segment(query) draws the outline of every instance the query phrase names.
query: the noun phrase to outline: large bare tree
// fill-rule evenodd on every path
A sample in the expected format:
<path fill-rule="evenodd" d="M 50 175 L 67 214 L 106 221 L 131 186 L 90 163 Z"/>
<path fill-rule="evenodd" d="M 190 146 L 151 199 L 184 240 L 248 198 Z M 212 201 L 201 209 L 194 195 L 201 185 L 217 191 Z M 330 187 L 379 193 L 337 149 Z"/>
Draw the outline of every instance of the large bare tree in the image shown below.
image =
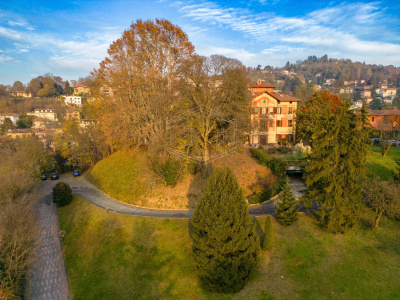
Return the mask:
<path fill-rule="evenodd" d="M 196 144 L 200 146 L 202 154 L 202 159 L 205 164 L 209 164 L 211 146 L 215 140 L 221 138 L 221 132 L 228 129 L 232 124 L 228 120 L 235 120 L 239 126 L 238 134 L 243 132 L 248 124 L 248 106 L 249 96 L 247 89 L 249 81 L 246 69 L 240 61 L 219 55 L 213 55 L 209 57 L 194 56 L 190 59 L 186 60 L 181 66 L 179 70 L 180 80 L 179 93 L 181 98 L 180 107 L 183 113 L 187 110 L 193 110 L 197 113 L 192 116 L 193 129 L 195 133 Z"/>
<path fill-rule="evenodd" d="M 176 80 L 176 72 L 182 61 L 192 56 L 194 52 L 194 47 L 190 42 L 186 34 L 178 27 L 165 20 L 157 20 L 153 21 L 145 21 L 139 20 L 123 33 L 122 37 L 113 43 L 108 50 L 108 56 L 101 63 L 99 68 L 92 73 L 97 77 L 99 89 L 98 113 L 100 124 L 103 130 L 108 144 L 117 149 L 125 145 L 129 146 L 143 144 L 160 139 L 163 135 L 168 115 L 173 105 L 176 94 L 174 87 Z M 109 86 L 114 93 L 106 95 L 101 93 L 101 87 Z"/>

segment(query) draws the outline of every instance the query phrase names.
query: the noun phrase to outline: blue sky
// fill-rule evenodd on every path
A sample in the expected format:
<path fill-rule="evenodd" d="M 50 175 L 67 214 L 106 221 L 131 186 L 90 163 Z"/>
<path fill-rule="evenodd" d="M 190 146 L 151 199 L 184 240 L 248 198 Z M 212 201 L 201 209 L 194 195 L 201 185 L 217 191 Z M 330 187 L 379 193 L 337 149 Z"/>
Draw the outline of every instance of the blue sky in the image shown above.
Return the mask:
<path fill-rule="evenodd" d="M 288 61 L 294 63 L 299 59 L 304 60 L 310 55 L 321 56 L 325 54 L 333 58 L 347 58 L 368 63 L 400 66 L 400 1 L 388 0 L 372 2 L 368 1 L 333 1 L 295 0 L 195 1 L 160 0 L 156 1 L 100 0 L 77 1 L 19 0 L 0 0 L 0 84 L 11 84 L 18 79 L 25 84 L 35 77 L 49 72 L 68 80 L 87 76 L 106 56 L 109 45 L 121 36 L 124 30 L 138 19 L 167 19 L 184 30 L 195 47 L 197 53 L 203 55 L 220 54 L 241 60 L 246 66 L 268 65 L 275 66 L 282 66 Z"/>

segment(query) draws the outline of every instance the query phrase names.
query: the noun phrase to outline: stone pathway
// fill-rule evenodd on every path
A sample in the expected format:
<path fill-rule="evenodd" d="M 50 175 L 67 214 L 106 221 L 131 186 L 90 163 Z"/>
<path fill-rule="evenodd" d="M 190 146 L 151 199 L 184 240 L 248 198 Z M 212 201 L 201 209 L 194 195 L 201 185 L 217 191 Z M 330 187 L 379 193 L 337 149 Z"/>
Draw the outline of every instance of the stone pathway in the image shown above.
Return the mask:
<path fill-rule="evenodd" d="M 70 299 L 68 282 L 59 235 L 59 224 L 58 220 L 57 209 L 51 198 L 51 194 L 49 194 L 38 203 L 39 227 L 41 231 L 39 238 L 38 257 L 32 268 L 30 277 L 28 283 L 28 289 L 30 292 L 28 299 L 35 300 L 66 300 Z"/>

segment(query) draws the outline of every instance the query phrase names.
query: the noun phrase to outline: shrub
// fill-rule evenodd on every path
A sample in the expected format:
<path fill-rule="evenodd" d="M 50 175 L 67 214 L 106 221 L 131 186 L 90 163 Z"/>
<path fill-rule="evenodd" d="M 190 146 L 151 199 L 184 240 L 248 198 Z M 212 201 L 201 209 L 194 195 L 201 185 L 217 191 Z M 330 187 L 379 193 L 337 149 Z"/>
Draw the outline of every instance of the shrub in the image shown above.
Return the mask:
<path fill-rule="evenodd" d="M 175 159 L 171 156 L 169 156 L 166 162 L 161 166 L 161 170 L 164 177 L 165 183 L 165 184 L 171 186 L 175 186 L 179 180 L 181 176 L 181 166 L 180 161 Z"/>
<path fill-rule="evenodd" d="M 53 188 L 53 202 L 57 204 L 60 207 L 68 205 L 72 200 L 72 192 L 70 186 L 66 183 L 62 182 L 58 182 Z"/>
<path fill-rule="evenodd" d="M 273 232 L 272 219 L 270 215 L 268 215 L 266 219 L 265 227 L 264 232 L 264 236 L 262 244 L 262 249 L 268 251 L 272 250 L 273 244 Z"/>
<path fill-rule="evenodd" d="M 252 157 L 261 165 L 262 165 L 271 169 L 272 173 L 278 176 L 278 177 L 283 176 L 286 170 L 286 162 L 285 162 L 281 160 L 270 156 L 262 149 L 258 148 L 259 149 L 253 149 L 251 153 Z"/>
<path fill-rule="evenodd" d="M 242 289 L 258 261 L 259 245 L 259 238 L 255 231 L 255 225 L 253 219 L 250 215 L 241 189 L 232 171 L 228 168 L 221 168 L 215 170 L 209 179 L 201 200 L 191 220 L 191 227 L 193 231 L 193 255 L 200 281 L 207 290 L 226 293 L 236 292 Z"/>

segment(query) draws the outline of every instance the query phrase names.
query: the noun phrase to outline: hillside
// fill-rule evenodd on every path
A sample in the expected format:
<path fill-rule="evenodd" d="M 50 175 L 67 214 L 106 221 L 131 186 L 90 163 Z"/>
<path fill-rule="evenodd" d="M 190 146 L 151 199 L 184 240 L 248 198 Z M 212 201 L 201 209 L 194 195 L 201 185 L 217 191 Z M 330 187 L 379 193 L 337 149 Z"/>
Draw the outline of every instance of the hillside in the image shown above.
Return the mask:
<path fill-rule="evenodd" d="M 200 172 L 195 175 L 186 174 L 174 187 L 164 185 L 162 178 L 153 171 L 150 160 L 145 153 L 138 151 L 120 151 L 99 162 L 88 172 L 87 176 L 89 180 L 107 194 L 119 201 L 135 205 L 152 208 L 175 209 L 195 208 L 200 200 L 203 188 L 205 187 L 206 181 L 202 176 Z M 271 175 L 269 170 L 257 164 L 250 156 L 249 150 L 243 149 L 242 153 L 236 153 L 223 158 L 214 162 L 212 166 L 229 166 L 233 171 L 238 179 L 239 183 L 243 189 L 246 197 L 252 194 L 251 187 L 261 182 L 271 186 L 275 180 L 275 176 Z"/>

